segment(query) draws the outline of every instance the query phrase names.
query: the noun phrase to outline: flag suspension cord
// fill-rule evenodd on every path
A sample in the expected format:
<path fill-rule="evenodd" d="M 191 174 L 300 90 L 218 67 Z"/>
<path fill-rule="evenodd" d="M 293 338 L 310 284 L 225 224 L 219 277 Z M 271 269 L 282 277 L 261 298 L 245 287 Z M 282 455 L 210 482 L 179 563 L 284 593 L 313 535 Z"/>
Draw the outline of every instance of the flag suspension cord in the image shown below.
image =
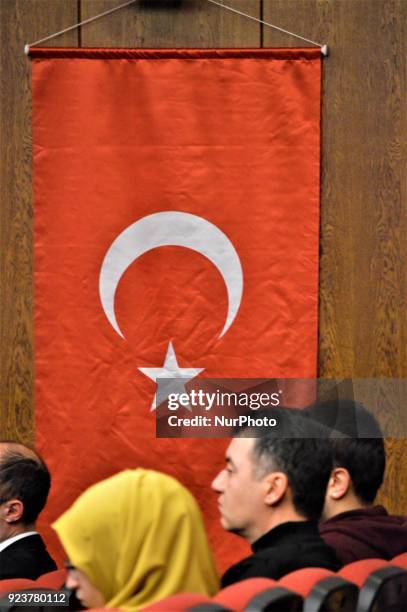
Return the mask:
<path fill-rule="evenodd" d="M 328 56 L 328 47 L 326 44 L 322 44 L 287 30 L 265 21 L 243 12 L 233 8 L 215 0 L 206 0 L 209 2 L 220 7 L 245 17 L 266 26 L 292 36 L 299 39 L 312 44 L 316 46 L 320 47 L 322 55 Z"/>
<path fill-rule="evenodd" d="M 317 42 L 287 30 L 243 12 L 233 8 L 215 0 L 206 0 L 208 2 L 235 13 L 261 24 L 289 35 L 319 47 L 323 56 L 328 56 L 328 46 Z M 28 55 L 31 47 L 35 46 L 41 43 L 45 42 L 84 25 L 88 24 L 98 19 L 135 3 L 138 0 L 129 0 L 129 1 L 73 25 L 55 33 L 31 43 L 26 44 L 24 47 L 25 54 Z"/>

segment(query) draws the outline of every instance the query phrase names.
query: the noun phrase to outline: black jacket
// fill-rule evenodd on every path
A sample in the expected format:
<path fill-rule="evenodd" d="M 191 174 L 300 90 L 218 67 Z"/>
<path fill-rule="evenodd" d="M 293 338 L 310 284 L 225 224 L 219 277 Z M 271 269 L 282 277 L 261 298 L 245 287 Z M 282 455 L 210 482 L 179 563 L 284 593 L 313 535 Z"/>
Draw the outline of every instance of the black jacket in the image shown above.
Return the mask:
<path fill-rule="evenodd" d="M 298 522 L 288 522 L 275 527 L 252 544 L 253 555 L 244 559 L 227 570 L 222 579 L 222 588 L 247 578 L 258 577 L 264 577 L 276 580 L 292 571 L 306 567 L 320 567 L 334 571 L 339 569 L 340 563 L 333 549 L 325 543 L 319 534 L 317 523 L 305 521 Z"/>
<path fill-rule="evenodd" d="M 25 578 L 34 580 L 43 574 L 50 572 L 57 569 L 56 564 L 50 556 L 42 539 L 39 534 L 35 534 L 22 538 L 11 544 L 0 552 L 0 579 Z"/>

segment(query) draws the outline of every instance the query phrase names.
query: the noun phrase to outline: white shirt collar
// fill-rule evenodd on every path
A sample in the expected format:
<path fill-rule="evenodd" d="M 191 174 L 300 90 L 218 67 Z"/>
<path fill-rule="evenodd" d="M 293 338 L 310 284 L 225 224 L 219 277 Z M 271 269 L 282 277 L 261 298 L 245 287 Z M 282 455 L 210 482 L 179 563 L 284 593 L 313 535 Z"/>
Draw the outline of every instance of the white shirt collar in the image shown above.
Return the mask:
<path fill-rule="evenodd" d="M 9 546 L 19 540 L 29 536 L 34 535 L 38 533 L 37 531 L 28 531 L 9 538 L 0 543 L 0 552 L 2 551 Z"/>

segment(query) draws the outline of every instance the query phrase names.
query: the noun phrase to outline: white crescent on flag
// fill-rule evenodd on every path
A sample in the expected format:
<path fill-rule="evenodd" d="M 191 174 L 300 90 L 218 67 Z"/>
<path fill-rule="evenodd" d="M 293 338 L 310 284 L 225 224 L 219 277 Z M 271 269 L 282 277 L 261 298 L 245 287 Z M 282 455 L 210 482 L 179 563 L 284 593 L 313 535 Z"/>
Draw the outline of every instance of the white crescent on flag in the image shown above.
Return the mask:
<path fill-rule="evenodd" d="M 240 259 L 231 241 L 218 227 L 201 217 L 185 212 L 170 211 L 151 214 L 140 219 L 125 229 L 113 242 L 107 252 L 101 267 L 99 282 L 99 293 L 103 309 L 108 320 L 117 333 L 124 338 L 116 318 L 114 304 L 116 290 L 123 274 L 136 259 L 148 251 L 163 246 L 178 246 L 191 249 L 205 256 L 219 271 L 225 283 L 228 297 L 228 309 L 226 321 L 219 337 L 223 336 L 234 321 L 240 306 L 243 290 L 243 273 Z"/>

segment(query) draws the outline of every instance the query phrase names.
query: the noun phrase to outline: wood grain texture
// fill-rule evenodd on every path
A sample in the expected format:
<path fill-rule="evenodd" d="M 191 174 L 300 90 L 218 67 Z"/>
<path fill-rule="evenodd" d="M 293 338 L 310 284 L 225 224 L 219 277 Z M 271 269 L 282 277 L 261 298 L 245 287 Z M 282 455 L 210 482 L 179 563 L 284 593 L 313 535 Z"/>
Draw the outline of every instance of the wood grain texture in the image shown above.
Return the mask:
<path fill-rule="evenodd" d="M 1 145 L 0 168 L 1 185 L 0 226 L 0 307 L 0 438 L 12 438 L 27 442 L 32 441 L 34 422 L 33 399 L 33 355 L 32 280 L 33 262 L 32 257 L 31 108 L 30 62 L 23 52 L 24 45 L 75 22 L 77 15 L 77 3 L 61 0 L 1 0 L 0 5 L 1 48 L 0 133 Z M 56 44 L 75 44 L 78 36 L 74 33 L 59 39 Z"/>
<path fill-rule="evenodd" d="M 330 46 L 330 57 L 324 61 L 324 75 L 322 160 L 321 246 L 320 287 L 320 347 L 319 376 L 370 377 L 378 376 L 403 377 L 407 373 L 406 350 L 406 200 L 405 167 L 406 151 L 405 76 L 406 34 L 405 27 L 406 3 L 402 1 L 358 0 L 285 2 L 264 0 L 264 18 L 290 30 L 294 30 Z M 266 29 L 264 35 L 264 45 L 293 43 L 294 39 Z"/>
<path fill-rule="evenodd" d="M 326 65 L 323 123 L 323 157 L 320 292 L 320 376 L 379 377 L 407 377 L 406 347 L 407 343 L 406 309 L 407 231 L 406 186 L 405 180 L 406 140 L 406 4 L 398 1 L 377 2 L 345 0 L 341 3 L 332 3 L 330 22 L 350 25 L 333 31 L 333 52 Z M 392 512 L 406 513 L 407 507 L 407 440 L 387 439 L 387 474 L 378 499 Z M 385 391 L 378 406 L 378 414 L 385 422 L 397 398 L 391 385 L 384 385 Z"/>
<path fill-rule="evenodd" d="M 300 1 L 264 0 L 264 19 L 330 46 L 330 57 L 324 61 L 323 94 L 320 271 L 319 352 L 319 376 L 327 378 L 370 378 L 377 377 L 400 378 L 407 376 L 407 310 L 406 306 L 407 290 L 406 121 L 406 25 L 407 3 L 402 0 L 304 0 Z M 407 440 L 391 439 L 387 441 L 388 455 L 386 478 L 378 499 L 393 512 L 407 511 Z M 376 411 L 385 421 L 398 399 L 391 384 L 385 384 Z M 265 28 L 264 45 L 301 44 L 294 39 Z"/>
<path fill-rule="evenodd" d="M 165 47 L 260 47 L 260 25 L 202 0 L 140 0 L 134 4 L 83 28 L 81 41 L 83 46 L 115 46 L 156 48 Z M 123 2 L 118 0 L 81 0 L 81 14 L 83 20 Z M 260 0 L 230 0 L 226 4 L 257 17 L 260 17 Z"/>
<path fill-rule="evenodd" d="M 407 2 L 401 0 L 230 0 L 225 3 L 251 14 L 330 46 L 330 57 L 324 61 L 323 98 L 319 374 L 323 377 L 407 377 L 406 296 L 407 292 L 406 132 L 406 78 Z M 22 52 L 23 45 L 123 2 L 119 0 L 0 0 L 1 54 L 1 116 L 0 299 L 1 305 L 0 328 L 0 435 L 27 441 L 32 440 L 33 416 L 31 132 L 29 63 Z M 300 41 L 232 14 L 202 0 L 139 0 L 136 4 L 49 43 L 53 45 L 171 47 L 303 46 Z M 391 439 L 387 442 L 389 454 L 387 477 L 380 497 L 392 511 L 407 511 L 407 441 Z M 388 386 L 382 402 L 383 410 L 394 401 Z"/>

